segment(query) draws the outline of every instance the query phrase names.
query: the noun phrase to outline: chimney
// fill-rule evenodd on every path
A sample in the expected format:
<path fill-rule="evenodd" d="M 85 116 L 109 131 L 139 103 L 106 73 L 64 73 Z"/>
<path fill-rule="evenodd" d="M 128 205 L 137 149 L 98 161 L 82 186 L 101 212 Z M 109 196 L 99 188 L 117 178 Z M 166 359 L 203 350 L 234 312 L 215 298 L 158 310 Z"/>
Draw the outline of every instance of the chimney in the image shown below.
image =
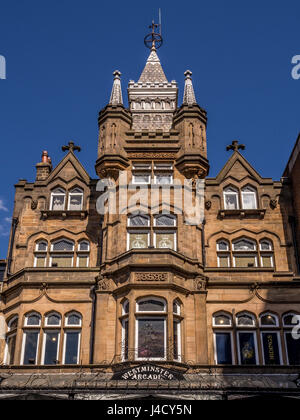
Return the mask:
<path fill-rule="evenodd" d="M 43 151 L 42 156 L 42 161 L 36 165 L 37 172 L 36 175 L 36 181 L 43 181 L 47 179 L 50 174 L 52 170 L 52 166 L 51 159 L 48 155 L 48 153 L 47 151 Z"/>

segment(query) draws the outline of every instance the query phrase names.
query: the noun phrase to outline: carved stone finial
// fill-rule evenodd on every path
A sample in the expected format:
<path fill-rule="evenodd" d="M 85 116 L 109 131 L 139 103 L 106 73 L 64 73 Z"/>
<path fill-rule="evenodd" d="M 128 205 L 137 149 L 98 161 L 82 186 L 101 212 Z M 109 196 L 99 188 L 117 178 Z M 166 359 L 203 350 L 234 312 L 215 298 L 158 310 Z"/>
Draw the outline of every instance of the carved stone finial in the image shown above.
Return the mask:
<path fill-rule="evenodd" d="M 185 74 L 184 72 L 185 78 L 185 83 L 183 100 L 183 104 L 186 105 L 194 105 L 197 103 L 195 95 L 191 77 L 192 73 L 190 70 L 186 70 Z"/>
<path fill-rule="evenodd" d="M 117 70 L 115 70 L 113 74 L 114 76 L 114 78 L 112 90 L 109 103 L 111 105 L 123 105 L 122 91 L 121 86 L 121 80 L 120 75 L 121 77 L 121 72 Z"/>
<path fill-rule="evenodd" d="M 239 150 L 245 150 L 245 145 L 243 144 L 239 144 L 238 140 L 234 140 L 231 145 L 227 146 L 226 149 L 227 151 L 234 150 L 232 151 L 237 152 Z"/>
<path fill-rule="evenodd" d="M 62 151 L 66 151 L 74 153 L 74 151 L 76 151 L 80 152 L 81 150 L 81 149 L 78 145 L 77 147 L 73 141 L 70 141 L 67 146 L 63 146 L 62 149 Z"/>

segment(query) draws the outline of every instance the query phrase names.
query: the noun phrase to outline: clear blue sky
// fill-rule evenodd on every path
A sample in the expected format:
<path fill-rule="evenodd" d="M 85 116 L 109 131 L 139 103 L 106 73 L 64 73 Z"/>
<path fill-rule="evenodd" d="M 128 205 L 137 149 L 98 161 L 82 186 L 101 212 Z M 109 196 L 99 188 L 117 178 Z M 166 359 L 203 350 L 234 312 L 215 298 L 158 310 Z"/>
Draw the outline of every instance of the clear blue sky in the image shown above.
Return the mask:
<path fill-rule="evenodd" d="M 97 113 L 107 103 L 110 94 L 113 70 L 118 69 L 122 72 L 123 94 L 125 98 L 128 79 L 137 80 L 149 53 L 143 45 L 143 38 L 148 32 L 148 26 L 157 15 L 158 7 L 162 8 L 164 45 L 158 52 L 168 80 L 178 80 L 180 91 L 178 99 L 182 99 L 183 74 L 186 69 L 193 70 L 193 79 L 198 103 L 208 111 L 208 149 L 212 176 L 216 175 L 229 156 L 224 147 L 236 138 L 247 145 L 245 156 L 263 176 L 280 179 L 300 128 L 299 108 L 300 82 L 291 78 L 291 58 L 300 53 L 300 0 L 262 0 L 158 1 L 42 0 L 0 0 L 0 54 L 5 56 L 7 61 L 7 80 L 0 80 L 0 133 L 1 143 L 0 166 L 1 183 L 0 198 L 0 258 L 6 256 L 10 216 L 13 208 L 14 184 L 20 179 L 34 180 L 36 163 L 40 161 L 42 149 L 48 150 L 55 165 L 62 159 L 61 146 L 73 138 L 83 149 L 79 158 L 91 175 L 95 177 L 94 166 L 97 150 Z"/>

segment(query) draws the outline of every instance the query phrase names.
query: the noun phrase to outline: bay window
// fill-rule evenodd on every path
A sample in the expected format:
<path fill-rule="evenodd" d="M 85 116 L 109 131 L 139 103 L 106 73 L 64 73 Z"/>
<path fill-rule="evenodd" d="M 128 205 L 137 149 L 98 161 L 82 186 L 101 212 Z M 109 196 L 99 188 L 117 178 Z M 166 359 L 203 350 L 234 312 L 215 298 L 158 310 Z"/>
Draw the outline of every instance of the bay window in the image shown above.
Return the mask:
<path fill-rule="evenodd" d="M 218 313 L 213 316 L 214 337 L 215 351 L 215 360 L 216 364 L 229 365 L 233 365 L 232 332 L 230 329 L 232 328 L 232 320 L 231 316 L 225 313 Z"/>
<path fill-rule="evenodd" d="M 73 266 L 74 256 L 74 242 L 66 239 L 62 239 L 52 243 L 51 247 L 50 266 L 53 267 L 61 267 L 59 268 L 71 267 Z"/>
<path fill-rule="evenodd" d="M 17 336 L 18 318 L 19 317 L 15 316 L 7 323 L 8 330 L 6 336 L 6 341 L 5 360 L 5 364 L 8 365 L 14 365 L 15 363 L 16 338 Z"/>
<path fill-rule="evenodd" d="M 237 267 L 257 267 L 257 250 L 256 243 L 249 239 L 241 239 L 233 242 L 233 252 L 234 252 L 233 256 L 234 266 Z"/>
<path fill-rule="evenodd" d="M 26 365 L 31 365 L 37 364 L 38 350 L 40 332 L 41 320 L 41 316 L 37 313 L 31 313 L 26 316 L 25 319 L 23 338 L 22 353 L 22 359 L 21 364 Z"/>

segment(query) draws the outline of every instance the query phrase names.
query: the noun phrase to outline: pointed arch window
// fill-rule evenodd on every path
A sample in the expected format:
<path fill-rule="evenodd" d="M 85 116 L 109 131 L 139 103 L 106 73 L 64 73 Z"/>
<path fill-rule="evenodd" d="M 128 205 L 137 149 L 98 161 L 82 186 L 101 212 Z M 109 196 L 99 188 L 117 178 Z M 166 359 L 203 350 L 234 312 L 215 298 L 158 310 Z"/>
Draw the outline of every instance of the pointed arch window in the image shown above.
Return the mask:
<path fill-rule="evenodd" d="M 225 210 L 234 210 L 239 209 L 239 193 L 237 188 L 230 186 L 226 187 L 223 192 L 224 198 L 224 206 Z"/>
<path fill-rule="evenodd" d="M 150 244 L 150 220 L 149 216 L 141 214 L 136 215 L 128 216 L 128 229 L 127 248 L 128 250 L 133 249 L 139 249 L 148 248 Z"/>
<path fill-rule="evenodd" d="M 121 321 L 122 325 L 122 348 L 121 350 L 122 354 L 122 358 L 124 361 L 129 359 L 129 311 L 130 305 L 128 300 L 127 299 L 123 302 L 122 307 L 122 317 Z"/>
<path fill-rule="evenodd" d="M 36 313 L 37 312 L 32 312 L 25 317 L 22 350 L 22 359 L 21 364 L 27 365 L 31 365 L 37 364 L 38 350 L 40 334 L 41 318 L 40 314 Z"/>
<path fill-rule="evenodd" d="M 61 211 L 65 210 L 66 195 L 66 191 L 64 189 L 60 188 L 56 188 L 56 189 L 52 191 L 51 195 L 51 199 L 50 210 L 57 211 Z"/>
<path fill-rule="evenodd" d="M 179 361 L 181 361 L 182 356 L 181 343 L 181 326 L 182 322 L 181 311 L 181 306 L 180 302 L 176 299 L 173 303 L 173 356 L 174 360 Z"/>
<path fill-rule="evenodd" d="M 66 316 L 65 323 L 64 337 L 63 358 L 63 364 L 68 364 L 66 365 L 74 364 L 74 365 L 79 363 L 80 351 L 81 338 L 81 334 L 82 318 L 80 314 L 76 312 L 71 312 Z"/>
<path fill-rule="evenodd" d="M 231 266 L 230 250 L 230 246 L 228 242 L 225 240 L 219 240 L 217 243 L 217 253 L 218 263 L 218 267 L 222 268 L 226 268 Z"/>
<path fill-rule="evenodd" d="M 51 247 L 50 266 L 53 267 L 59 267 L 63 268 L 68 267 L 73 267 L 74 255 L 74 242 L 66 239 L 62 239 L 52 243 Z"/>
<path fill-rule="evenodd" d="M 260 250 L 261 266 L 267 268 L 274 267 L 273 245 L 271 241 L 267 239 L 263 239 L 265 240 L 260 241 L 259 246 L 260 246 Z"/>
<path fill-rule="evenodd" d="M 37 242 L 35 246 L 34 263 L 34 267 L 41 268 L 42 268 L 46 267 L 47 259 L 48 244 L 46 241 L 42 240 L 41 240 Z"/>
<path fill-rule="evenodd" d="M 68 210 L 73 211 L 81 211 L 83 207 L 83 190 L 80 188 L 76 187 L 69 192 L 68 209 Z"/>
<path fill-rule="evenodd" d="M 256 321 L 254 315 L 245 312 L 237 315 L 236 320 L 237 327 L 239 328 L 237 332 L 238 351 L 238 355 L 240 364 L 245 365 L 257 365 L 258 363 L 257 332 L 250 329 L 254 329 L 256 326 Z"/>
<path fill-rule="evenodd" d="M 177 247 L 176 232 L 176 217 L 173 215 L 169 215 L 161 214 L 163 215 L 158 215 L 154 217 L 154 244 L 156 248 L 163 248 L 172 249 L 176 251 Z"/>
<path fill-rule="evenodd" d="M 232 316 L 224 312 L 219 312 L 213 315 L 214 340 L 215 354 L 215 363 L 223 365 L 232 365 L 234 360 L 233 349 L 232 324 Z"/>
<path fill-rule="evenodd" d="M 249 268 L 253 267 L 257 267 L 257 247 L 256 242 L 246 238 L 241 239 L 233 242 L 233 256 L 234 266 L 239 268 L 243 268 L 247 267 Z"/>
<path fill-rule="evenodd" d="M 14 316 L 7 324 L 7 328 L 8 332 L 7 332 L 6 336 L 5 363 L 7 365 L 14 365 L 15 363 L 15 357 L 16 343 L 17 333 L 18 323 L 19 319 L 18 316 Z"/>
<path fill-rule="evenodd" d="M 242 205 L 243 209 L 257 209 L 257 194 L 256 189 L 251 186 L 247 186 L 243 188 L 242 188 L 241 192 L 242 200 Z"/>
<path fill-rule="evenodd" d="M 90 244 L 88 241 L 84 240 L 83 240 L 78 243 L 77 259 L 77 267 L 79 267 L 84 268 L 89 266 L 89 260 Z"/>

